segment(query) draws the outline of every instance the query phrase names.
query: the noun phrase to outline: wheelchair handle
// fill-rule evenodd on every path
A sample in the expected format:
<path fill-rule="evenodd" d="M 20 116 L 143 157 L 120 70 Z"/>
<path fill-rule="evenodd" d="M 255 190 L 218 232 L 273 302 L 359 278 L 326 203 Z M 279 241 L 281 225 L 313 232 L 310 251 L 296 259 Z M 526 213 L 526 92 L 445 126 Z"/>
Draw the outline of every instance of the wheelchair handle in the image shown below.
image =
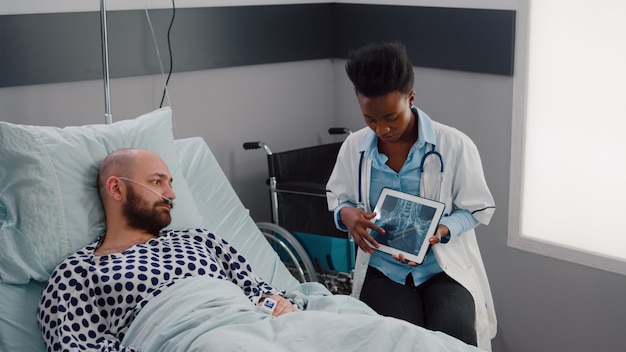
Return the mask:
<path fill-rule="evenodd" d="M 257 141 L 253 141 L 255 142 L 247 142 L 243 143 L 243 147 L 245 150 L 256 149 L 262 148 L 262 144 L 264 143 Z"/>
<path fill-rule="evenodd" d="M 266 152 L 268 155 L 272 155 L 272 153 L 269 147 L 264 143 L 259 141 L 256 141 L 252 142 L 245 142 L 243 143 L 243 147 L 245 150 L 256 149 L 264 148 Z"/>
<path fill-rule="evenodd" d="M 335 128 L 330 128 L 328 129 L 328 133 L 332 135 L 347 134 L 348 134 L 351 132 L 348 128 L 338 127 L 333 127 Z"/>

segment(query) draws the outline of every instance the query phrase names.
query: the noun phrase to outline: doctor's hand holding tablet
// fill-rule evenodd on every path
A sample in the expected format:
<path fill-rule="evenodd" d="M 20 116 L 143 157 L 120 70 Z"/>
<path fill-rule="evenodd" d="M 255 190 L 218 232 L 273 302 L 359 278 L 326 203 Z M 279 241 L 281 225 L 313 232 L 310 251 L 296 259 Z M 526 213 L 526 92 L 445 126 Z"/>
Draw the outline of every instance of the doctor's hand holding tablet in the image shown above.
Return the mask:
<path fill-rule="evenodd" d="M 351 210 L 341 216 L 343 221 L 345 215 L 347 219 L 357 219 L 346 226 L 361 238 L 354 240 L 363 250 L 371 254 L 376 250 L 389 254 L 393 259 L 411 266 L 416 266 L 423 263 L 431 245 L 438 243 L 445 243 L 449 240 L 450 230 L 444 225 L 439 224 L 446 205 L 440 202 L 388 188 L 383 188 L 373 213 L 367 213 L 357 207 L 357 211 Z M 352 213 L 353 217 L 348 217 Z"/>
<path fill-rule="evenodd" d="M 380 245 L 375 239 L 371 232 L 384 236 L 388 232 L 373 221 L 378 217 L 376 211 L 369 213 L 357 207 L 343 207 L 340 212 L 343 224 L 347 227 L 348 231 L 353 238 L 356 245 L 362 250 L 368 253 L 372 254 L 374 250 L 380 249 Z M 439 224 L 436 228 L 435 232 L 432 236 L 428 237 L 428 244 L 432 245 L 440 243 L 446 243 L 450 236 L 450 230 L 444 225 Z M 400 262 L 413 266 L 421 265 L 421 261 L 418 263 L 407 258 L 414 258 L 400 251 L 393 252 L 393 249 L 389 249 L 394 253 L 390 253 L 392 258 Z"/>

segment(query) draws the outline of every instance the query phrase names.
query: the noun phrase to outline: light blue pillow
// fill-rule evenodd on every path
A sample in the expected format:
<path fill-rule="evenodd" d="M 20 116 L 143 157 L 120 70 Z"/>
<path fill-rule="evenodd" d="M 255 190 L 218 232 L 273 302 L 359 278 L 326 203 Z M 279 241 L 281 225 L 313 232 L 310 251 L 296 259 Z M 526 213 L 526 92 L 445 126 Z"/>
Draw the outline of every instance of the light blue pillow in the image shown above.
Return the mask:
<path fill-rule="evenodd" d="M 0 351 L 23 352 L 46 352 L 46 347 L 42 335 L 37 323 L 37 317 L 36 313 L 39 301 L 45 285 L 43 282 L 32 281 L 27 284 L 21 285 L 13 285 L 0 282 Z"/>
<path fill-rule="evenodd" d="M 254 272 L 278 288 L 288 290 L 298 288 L 298 281 L 294 278 L 264 237 L 239 198 L 205 141 L 200 137 L 193 137 L 174 141 L 183 171 L 183 174 L 191 190 L 198 209 L 204 220 L 206 228 L 225 239 L 237 249 L 250 263 Z"/>
<path fill-rule="evenodd" d="M 55 127 L 22 125 L 0 122 L 0 281 L 13 284 L 27 283 L 31 278 L 38 281 L 46 281 L 56 265 L 70 254 L 97 238 L 104 231 L 104 214 L 100 202 L 96 182 L 99 167 L 101 162 L 108 153 L 121 148 L 134 147 L 149 149 L 160 155 L 168 166 L 174 178 L 173 188 L 177 196 L 172 214 L 173 221 L 169 228 L 202 227 L 203 223 L 181 171 L 174 145 L 172 130 L 172 112 L 170 108 L 163 108 L 133 119 L 119 121 L 109 125 L 99 124 L 59 128 Z"/>

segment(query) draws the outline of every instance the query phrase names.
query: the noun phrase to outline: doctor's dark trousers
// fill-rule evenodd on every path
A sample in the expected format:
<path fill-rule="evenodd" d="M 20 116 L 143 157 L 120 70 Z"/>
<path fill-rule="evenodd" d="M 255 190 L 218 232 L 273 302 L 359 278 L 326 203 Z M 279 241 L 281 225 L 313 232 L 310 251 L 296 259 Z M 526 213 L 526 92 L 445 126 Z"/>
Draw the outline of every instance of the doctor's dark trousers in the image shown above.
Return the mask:
<path fill-rule="evenodd" d="M 398 318 L 428 329 L 443 332 L 469 344 L 476 346 L 477 342 L 475 327 L 475 308 L 473 298 L 467 289 L 444 273 L 438 274 L 418 286 L 414 286 L 412 276 L 408 275 L 404 285 L 395 282 L 388 278 L 380 271 L 370 266 L 367 271 L 360 298 L 365 303 L 381 315 Z"/>

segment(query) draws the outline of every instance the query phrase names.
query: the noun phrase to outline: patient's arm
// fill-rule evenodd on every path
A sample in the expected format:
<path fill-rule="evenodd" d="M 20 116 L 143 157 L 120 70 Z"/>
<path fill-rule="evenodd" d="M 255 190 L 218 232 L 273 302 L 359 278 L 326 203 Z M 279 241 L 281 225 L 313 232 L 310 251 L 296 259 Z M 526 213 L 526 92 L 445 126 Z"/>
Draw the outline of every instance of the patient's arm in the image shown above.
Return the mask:
<path fill-rule="evenodd" d="M 120 341 L 111 330 L 106 318 L 110 313 L 99 308 L 103 305 L 107 305 L 111 302 L 99 301 L 96 296 L 94 288 L 89 279 L 89 272 L 82 265 L 73 265 L 80 261 L 75 258 L 70 257 L 55 270 L 49 280 L 41 298 L 38 309 L 38 323 L 49 351 L 120 351 L 129 352 L 137 350 L 120 345 Z"/>
<path fill-rule="evenodd" d="M 222 267 L 232 282 L 241 287 L 245 295 L 255 304 L 259 303 L 261 298 L 276 295 L 284 296 L 284 292 L 275 288 L 254 273 L 246 258 L 242 255 L 232 246 L 225 240 L 209 232 L 208 237 L 214 245 L 214 249 L 215 255 L 222 261 Z"/>

